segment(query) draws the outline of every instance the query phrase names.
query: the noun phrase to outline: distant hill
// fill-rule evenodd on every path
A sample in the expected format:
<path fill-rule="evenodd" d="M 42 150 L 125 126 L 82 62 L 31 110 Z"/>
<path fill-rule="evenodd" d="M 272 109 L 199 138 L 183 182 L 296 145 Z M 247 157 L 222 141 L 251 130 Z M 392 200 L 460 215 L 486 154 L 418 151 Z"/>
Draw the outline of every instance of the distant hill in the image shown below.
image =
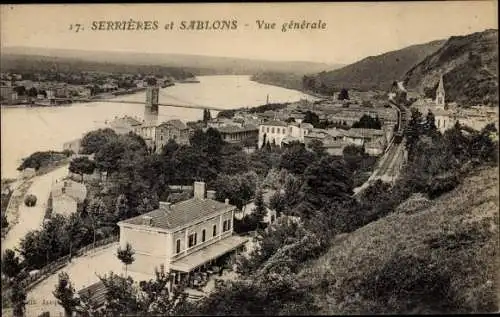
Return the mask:
<path fill-rule="evenodd" d="M 357 62 L 333 71 L 322 72 L 317 75 L 316 85 L 330 87 L 337 91 L 343 88 L 354 88 L 362 90 L 375 89 L 388 90 L 393 81 L 403 77 L 407 71 L 431 54 L 437 51 L 447 40 L 439 40 L 423 44 L 410 46 L 399 50 L 365 58 Z"/>
<path fill-rule="evenodd" d="M 34 73 L 55 72 L 71 73 L 78 72 L 92 72 L 115 73 L 140 74 L 144 74 L 162 76 L 171 76 L 176 79 L 183 79 L 192 77 L 197 73 L 204 70 L 181 67 L 172 67 L 111 63 L 87 61 L 75 58 L 57 57 L 51 57 L 35 55 L 20 55 L 2 54 L 0 60 L 0 69 L 4 72 L 15 72 L 23 75 L 23 79 L 32 79 Z"/>
<path fill-rule="evenodd" d="M 435 90 L 438 84 L 440 75 L 443 75 L 447 101 L 455 101 L 460 104 L 473 105 L 481 104 L 492 105 L 498 105 L 498 30 L 491 29 L 464 36 L 453 36 L 442 46 L 406 73 L 405 80 L 407 88 L 416 90 L 430 97 L 434 97 Z"/>
<path fill-rule="evenodd" d="M 25 47 L 4 47 L 2 50 L 2 59 L 4 55 L 17 56 L 40 56 L 77 59 L 83 61 L 87 61 L 103 63 L 146 65 L 172 67 L 180 67 L 194 69 L 198 70 L 197 75 L 210 74 L 240 74 L 251 75 L 265 71 L 293 73 L 315 73 L 326 69 L 330 69 L 333 65 L 322 63 L 295 61 L 276 61 L 223 57 L 216 57 L 200 55 L 168 54 L 160 54 L 133 52 L 89 51 L 78 50 L 56 49 Z"/>

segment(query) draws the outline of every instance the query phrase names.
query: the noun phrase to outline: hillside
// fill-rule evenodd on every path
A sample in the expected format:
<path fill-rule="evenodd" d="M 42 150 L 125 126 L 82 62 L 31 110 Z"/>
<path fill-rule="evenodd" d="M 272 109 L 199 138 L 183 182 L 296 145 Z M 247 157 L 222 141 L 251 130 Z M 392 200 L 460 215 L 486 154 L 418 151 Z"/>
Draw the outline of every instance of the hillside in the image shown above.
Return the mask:
<path fill-rule="evenodd" d="M 491 29 L 483 32 L 479 32 L 464 36 L 453 36 L 443 46 L 407 72 L 405 79 L 408 88 L 413 89 L 432 97 L 439 81 L 439 76 L 443 73 L 444 84 L 447 100 L 469 105 L 483 104 L 492 105 L 498 104 L 498 30 Z"/>
<path fill-rule="evenodd" d="M 265 71 L 278 72 L 311 73 L 322 71 L 333 67 L 333 65 L 322 63 L 295 61 L 275 61 L 239 58 L 206 56 L 202 55 L 172 54 L 161 54 L 151 53 L 129 52 L 86 51 L 80 50 L 56 49 L 25 47 L 2 47 L 2 60 L 5 55 L 18 56 L 39 56 L 77 59 L 90 62 L 161 66 L 170 67 L 179 67 L 200 70 L 195 74 L 199 75 L 210 74 L 240 74 L 249 75 Z"/>
<path fill-rule="evenodd" d="M 343 88 L 372 89 L 377 89 L 388 90 L 390 86 L 395 79 L 402 78 L 408 70 L 421 61 L 428 55 L 433 53 L 437 50 L 444 44 L 445 40 L 441 40 L 408 47 L 403 49 L 386 53 L 376 56 L 371 56 L 357 62 L 333 71 L 323 72 L 318 74 L 321 83 L 336 90 Z"/>
<path fill-rule="evenodd" d="M 499 260 L 498 205 L 498 167 L 478 169 L 454 190 L 434 200 L 420 203 L 420 208 L 408 208 L 408 200 L 396 212 L 369 224 L 351 233 L 339 235 L 328 252 L 302 269 L 300 279 L 313 287 L 316 304 L 321 307 L 320 313 L 333 314 L 399 313 L 494 312 L 498 311 L 499 296 L 498 289 L 500 281 L 498 271 Z"/>

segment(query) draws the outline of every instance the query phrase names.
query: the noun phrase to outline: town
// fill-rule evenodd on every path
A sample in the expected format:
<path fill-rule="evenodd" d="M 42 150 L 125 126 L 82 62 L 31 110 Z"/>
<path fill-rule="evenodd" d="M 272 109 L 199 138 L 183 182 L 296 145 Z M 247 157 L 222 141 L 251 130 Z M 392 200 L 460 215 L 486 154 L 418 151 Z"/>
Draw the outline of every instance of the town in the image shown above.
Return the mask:
<path fill-rule="evenodd" d="M 173 29 L 153 41 L 151 32 L 118 32 L 113 35 L 85 30 L 54 34 L 46 17 L 57 9 L 15 7 L 1 12 L 9 29 L 18 27 L 19 35 L 8 39 L 0 73 L 2 122 L 1 236 L 2 240 L 2 316 L 66 317 L 205 315 L 316 315 L 489 313 L 498 311 L 499 270 L 498 183 L 499 142 L 498 103 L 498 31 L 485 13 L 496 6 L 478 1 L 465 8 L 439 3 L 450 18 L 438 31 L 416 26 L 414 22 L 430 23 L 444 19 L 436 4 L 423 4 L 420 11 L 408 4 L 358 6 L 274 7 L 245 6 L 243 11 L 259 21 L 258 40 L 244 32 L 178 32 Z M 32 38 L 19 25 L 19 18 L 40 17 L 41 33 Z M 264 30 L 277 26 L 266 22 L 281 13 L 289 22 L 279 38 Z M 144 7 L 122 6 L 121 17 L 141 13 Z M 244 23 L 235 6 L 226 10 L 230 19 Z M 178 5 L 175 19 L 186 19 L 192 12 Z M 411 21 L 394 30 L 392 15 Z M 355 17 L 357 22 L 342 31 L 333 29 L 337 22 L 343 25 Z M 101 19 L 82 9 L 77 13 L 91 22 Z M 86 39 L 92 39 L 90 50 L 77 46 Z M 204 14 L 217 8 L 196 4 Z M 61 5 L 61 16 L 67 16 L 73 9 Z"/>

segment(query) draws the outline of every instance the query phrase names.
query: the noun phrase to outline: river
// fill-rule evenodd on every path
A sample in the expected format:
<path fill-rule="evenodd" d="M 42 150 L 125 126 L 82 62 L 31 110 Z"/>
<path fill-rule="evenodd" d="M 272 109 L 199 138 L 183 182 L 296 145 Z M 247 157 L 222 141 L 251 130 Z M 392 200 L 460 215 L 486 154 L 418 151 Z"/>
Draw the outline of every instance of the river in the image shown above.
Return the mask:
<path fill-rule="evenodd" d="M 100 127 L 104 121 L 112 119 L 116 116 L 130 115 L 142 118 L 144 113 L 144 107 L 140 105 L 104 102 L 94 102 L 90 103 L 79 103 L 69 106 L 57 107 L 1 108 L 1 178 L 15 178 L 19 175 L 16 169 L 24 158 L 36 151 L 55 150 L 62 150 L 63 143 L 80 137 L 85 133 Z M 199 76 L 200 83 L 192 83 L 178 84 L 160 90 L 160 103 L 186 104 L 217 107 L 229 109 L 243 107 L 250 107 L 265 104 L 268 94 L 270 103 L 276 102 L 297 101 L 303 98 L 315 99 L 298 91 L 257 83 L 250 80 L 250 76 L 224 76 Z M 202 119 L 202 110 L 172 107 L 159 107 L 159 122 L 174 119 L 179 119 L 185 122 Z M 129 95 L 120 96 L 116 98 L 122 100 L 145 101 L 145 91 Z"/>

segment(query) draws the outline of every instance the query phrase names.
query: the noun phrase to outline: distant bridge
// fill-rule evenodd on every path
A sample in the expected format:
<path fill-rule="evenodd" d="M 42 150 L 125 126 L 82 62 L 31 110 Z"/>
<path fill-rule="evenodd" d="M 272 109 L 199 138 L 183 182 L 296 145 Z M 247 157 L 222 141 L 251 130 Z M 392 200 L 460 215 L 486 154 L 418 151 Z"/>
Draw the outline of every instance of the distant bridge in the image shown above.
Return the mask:
<path fill-rule="evenodd" d="M 50 100 L 60 101 L 83 102 L 98 102 L 115 103 L 132 104 L 145 105 L 145 102 L 139 101 L 122 100 L 118 99 L 111 98 L 95 99 L 84 99 L 78 98 L 80 99 L 68 98 L 54 98 Z M 205 109 L 209 110 L 218 111 L 227 110 L 227 108 L 223 108 L 217 107 L 196 105 L 182 104 L 167 104 L 159 103 L 155 106 L 186 108 L 195 109 Z"/>
<path fill-rule="evenodd" d="M 146 110 L 146 114 L 158 114 L 158 109 L 160 106 L 165 107 L 173 107 L 206 110 L 218 111 L 227 110 L 227 109 L 219 107 L 208 106 L 204 106 L 191 103 L 176 104 L 170 103 L 160 103 L 159 98 L 160 94 L 168 98 L 173 99 L 178 99 L 173 96 L 169 95 L 159 91 L 159 87 L 155 86 L 149 86 L 146 90 L 146 98 L 145 102 L 139 101 L 121 100 L 116 98 L 115 96 L 107 98 L 91 99 L 93 98 L 60 98 L 52 96 L 48 97 L 51 105 L 56 105 L 57 101 L 66 102 L 70 101 L 73 102 L 101 102 L 114 103 L 133 104 L 144 105 Z"/>

